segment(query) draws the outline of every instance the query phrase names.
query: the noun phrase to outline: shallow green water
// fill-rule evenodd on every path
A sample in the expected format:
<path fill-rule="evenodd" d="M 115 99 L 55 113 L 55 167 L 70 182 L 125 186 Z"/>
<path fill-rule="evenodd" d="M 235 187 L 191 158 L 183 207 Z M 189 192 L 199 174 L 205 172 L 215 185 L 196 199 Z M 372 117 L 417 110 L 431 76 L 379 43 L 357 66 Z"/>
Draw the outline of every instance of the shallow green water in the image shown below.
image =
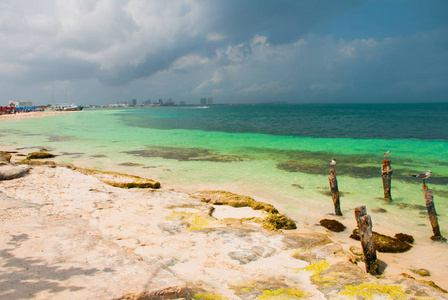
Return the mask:
<path fill-rule="evenodd" d="M 165 188 L 193 190 L 203 188 L 212 189 L 219 188 L 250 195 L 261 201 L 272 203 L 296 220 L 308 224 L 315 224 L 327 214 L 333 212 L 333 205 L 329 191 L 328 179 L 330 168 L 329 162 L 333 157 L 338 160 L 337 171 L 343 213 L 350 222 L 355 206 L 366 205 L 368 212 L 372 212 L 374 223 L 393 227 L 402 232 L 412 231 L 417 234 L 432 235 L 425 212 L 421 181 L 410 176 L 431 169 L 434 174 L 427 182 L 434 192 L 434 198 L 443 234 L 448 236 L 448 141 L 427 139 L 384 139 L 338 138 L 269 134 L 257 132 L 231 132 L 182 128 L 171 129 L 142 126 L 143 118 L 165 118 L 168 122 L 174 113 L 181 116 L 184 111 L 163 111 L 164 107 L 137 110 L 91 110 L 36 119 L 27 119 L 15 121 L 0 121 L 0 150 L 31 152 L 44 147 L 58 155 L 57 161 L 97 169 L 116 170 L 159 180 Z M 394 200 L 391 204 L 383 200 L 381 175 L 382 153 L 390 149 L 393 170 L 392 193 Z M 385 208 L 387 213 L 373 213 L 376 208 Z M 191 118 L 202 118 L 205 112 Z"/>

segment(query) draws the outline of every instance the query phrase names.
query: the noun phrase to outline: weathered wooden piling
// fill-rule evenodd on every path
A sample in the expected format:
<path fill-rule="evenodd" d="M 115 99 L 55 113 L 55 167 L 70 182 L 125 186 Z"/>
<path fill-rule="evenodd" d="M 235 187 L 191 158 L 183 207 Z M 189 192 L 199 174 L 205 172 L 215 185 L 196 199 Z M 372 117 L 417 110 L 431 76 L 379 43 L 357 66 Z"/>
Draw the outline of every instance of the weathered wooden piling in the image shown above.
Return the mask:
<path fill-rule="evenodd" d="M 373 227 L 371 217 L 367 214 L 365 206 L 357 206 L 354 211 L 356 220 L 358 225 L 359 233 L 365 259 L 366 270 L 369 274 L 374 275 L 379 275 L 379 262 L 377 258 L 375 244 L 374 244 L 372 228 Z"/>
<path fill-rule="evenodd" d="M 335 211 L 335 215 L 343 216 L 340 208 L 340 199 L 337 180 L 335 173 L 335 169 L 333 168 L 331 168 L 331 174 L 329 178 L 330 189 L 332 194 L 332 198 L 334 205 Z"/>
<path fill-rule="evenodd" d="M 441 235 L 439 226 L 438 221 L 437 213 L 436 212 L 434 203 L 432 190 L 428 189 L 428 186 L 427 186 L 425 181 L 423 179 L 423 184 L 422 182 L 424 192 L 425 202 L 428 214 L 434 235 L 431 238 L 432 240 L 445 241 L 447 240 Z"/>
<path fill-rule="evenodd" d="M 384 196 L 385 200 L 392 201 L 391 192 L 391 176 L 393 172 L 390 165 L 391 161 L 390 159 L 385 159 L 383 160 L 382 169 L 382 178 L 383 184 Z"/>

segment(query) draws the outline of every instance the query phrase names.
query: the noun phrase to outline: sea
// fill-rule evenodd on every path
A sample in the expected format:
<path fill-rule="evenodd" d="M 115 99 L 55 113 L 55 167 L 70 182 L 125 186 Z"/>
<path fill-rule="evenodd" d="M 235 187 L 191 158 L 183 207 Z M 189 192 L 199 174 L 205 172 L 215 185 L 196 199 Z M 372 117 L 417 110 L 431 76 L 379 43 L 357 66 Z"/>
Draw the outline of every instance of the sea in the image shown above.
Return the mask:
<path fill-rule="evenodd" d="M 92 109 L 41 118 L 0 121 L 0 150 L 26 153 L 44 148 L 57 155 L 55 162 L 89 168 L 131 174 L 161 181 L 162 188 L 190 192 L 201 190 L 224 190 L 254 197 L 258 201 L 271 203 L 304 228 L 316 228 L 320 219 L 333 217 L 334 208 L 329 188 L 330 160 L 337 159 L 335 168 L 341 197 L 342 221 L 350 224 L 355 223 L 353 209 L 364 204 L 375 228 L 381 228 L 387 233 L 404 232 L 422 240 L 428 240 L 432 233 L 426 210 L 421 180 L 411 176 L 431 169 L 432 175 L 426 181 L 432 192 L 442 235 L 448 236 L 448 103 L 431 103 L 427 104 L 314 104 L 292 105 L 229 105 L 202 107 L 189 106 Z M 383 193 L 381 167 L 385 151 L 390 151 L 392 174 L 392 201 L 385 201 Z"/>

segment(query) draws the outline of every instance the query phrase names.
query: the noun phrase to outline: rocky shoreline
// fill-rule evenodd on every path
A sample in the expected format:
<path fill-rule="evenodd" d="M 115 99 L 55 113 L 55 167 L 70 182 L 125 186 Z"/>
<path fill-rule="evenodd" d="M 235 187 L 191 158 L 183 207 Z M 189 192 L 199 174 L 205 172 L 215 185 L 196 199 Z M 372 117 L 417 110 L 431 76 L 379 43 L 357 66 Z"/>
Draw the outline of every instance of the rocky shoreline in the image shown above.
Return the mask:
<path fill-rule="evenodd" d="M 330 238 L 330 234 L 303 231 L 286 222 L 284 227 L 265 226 L 267 219 L 279 213 L 271 204 L 257 202 L 250 197 L 221 191 L 200 191 L 190 194 L 156 187 L 128 188 L 133 186 L 114 185 L 108 182 L 112 176 L 116 182 L 132 181 L 133 177 L 105 174 L 99 171 L 80 169 L 32 160 L 28 165 L 13 164 L 8 161 L 12 158 L 5 153 L 0 164 L 0 174 L 10 174 L 0 178 L 0 194 L 2 229 L 1 236 L 0 299 L 175 299 L 343 299 L 448 299 L 446 291 L 430 280 L 423 280 L 413 271 L 399 275 L 385 276 L 373 276 L 366 273 L 359 248 L 349 252 Z"/>

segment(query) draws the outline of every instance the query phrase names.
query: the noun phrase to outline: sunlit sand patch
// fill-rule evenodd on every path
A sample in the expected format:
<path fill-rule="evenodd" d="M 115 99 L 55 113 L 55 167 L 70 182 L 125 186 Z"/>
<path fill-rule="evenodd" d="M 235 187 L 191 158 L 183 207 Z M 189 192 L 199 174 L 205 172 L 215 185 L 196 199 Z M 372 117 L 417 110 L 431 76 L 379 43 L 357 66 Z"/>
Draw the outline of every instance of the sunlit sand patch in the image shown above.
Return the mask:
<path fill-rule="evenodd" d="M 233 218 L 241 219 L 244 218 L 263 218 L 267 216 L 267 214 L 260 210 L 253 210 L 252 208 L 248 207 L 240 207 L 238 208 L 225 205 L 214 205 L 214 210 L 212 214 L 212 216 L 218 219 Z"/>

